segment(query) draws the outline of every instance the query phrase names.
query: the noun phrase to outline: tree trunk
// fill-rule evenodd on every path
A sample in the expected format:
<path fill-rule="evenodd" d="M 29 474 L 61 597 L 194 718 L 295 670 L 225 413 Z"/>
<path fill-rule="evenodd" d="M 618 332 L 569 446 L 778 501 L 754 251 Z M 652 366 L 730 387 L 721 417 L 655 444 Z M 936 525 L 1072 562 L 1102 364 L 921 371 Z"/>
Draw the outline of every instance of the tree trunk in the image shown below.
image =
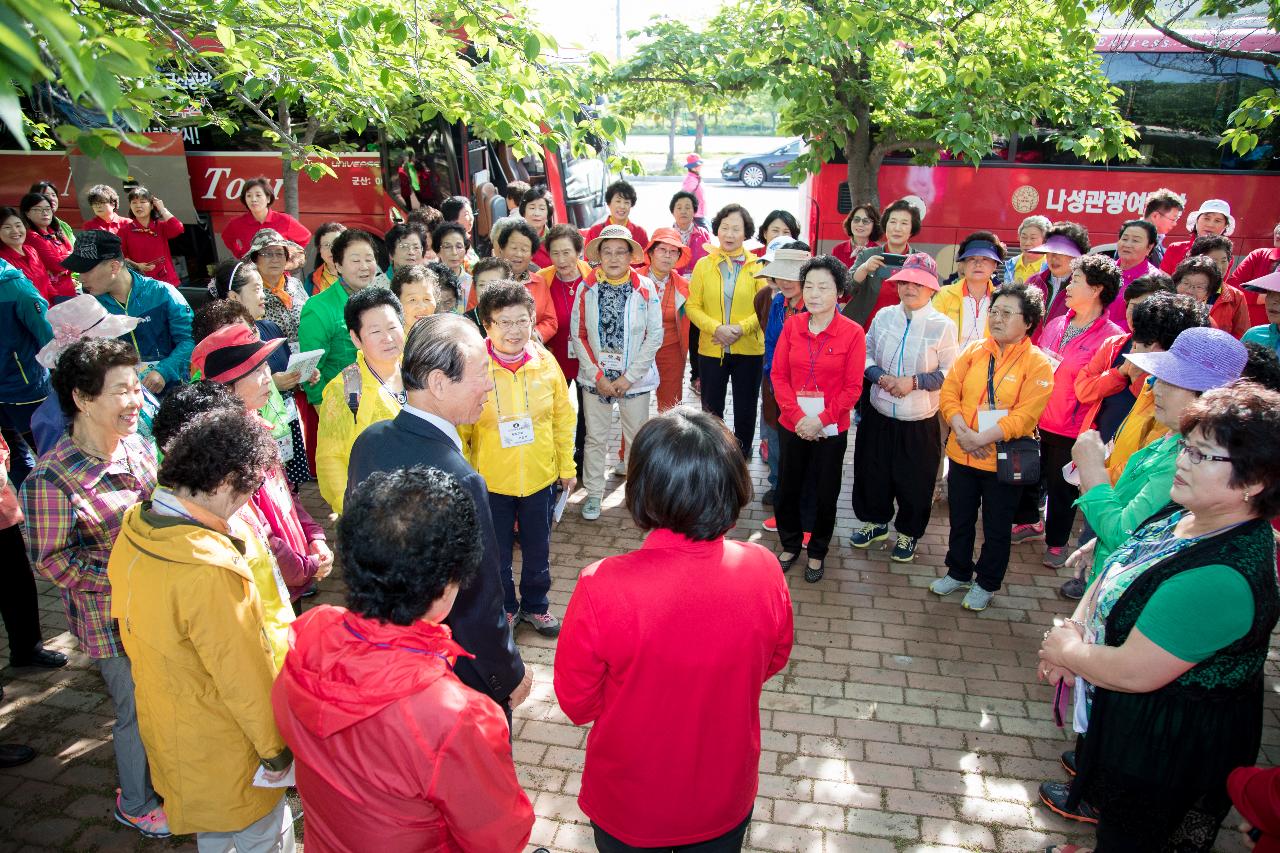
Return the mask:
<path fill-rule="evenodd" d="M 293 167 L 292 163 L 293 157 L 285 151 L 282 155 L 282 193 L 285 205 L 285 212 L 296 219 L 299 218 L 298 172 Z M 278 124 L 281 130 L 281 142 L 288 144 L 297 143 L 293 136 L 293 126 L 287 103 L 284 99 L 279 99 L 277 105 Z"/>
<path fill-rule="evenodd" d="M 671 110 L 669 128 L 669 139 L 668 154 L 665 171 L 670 172 L 674 171 L 676 162 L 676 138 L 677 124 L 679 112 L 679 106 L 673 103 Z"/>
<path fill-rule="evenodd" d="M 860 104 L 854 111 L 856 125 L 848 137 L 845 147 L 845 154 L 847 162 L 847 182 L 852 204 L 869 202 L 879 209 L 878 174 L 881 159 L 872 157 L 872 143 L 868 107 Z"/>
<path fill-rule="evenodd" d="M 706 126 L 706 117 L 702 114 L 696 115 L 696 123 L 694 153 L 701 155 L 703 151 L 703 144 Z"/>

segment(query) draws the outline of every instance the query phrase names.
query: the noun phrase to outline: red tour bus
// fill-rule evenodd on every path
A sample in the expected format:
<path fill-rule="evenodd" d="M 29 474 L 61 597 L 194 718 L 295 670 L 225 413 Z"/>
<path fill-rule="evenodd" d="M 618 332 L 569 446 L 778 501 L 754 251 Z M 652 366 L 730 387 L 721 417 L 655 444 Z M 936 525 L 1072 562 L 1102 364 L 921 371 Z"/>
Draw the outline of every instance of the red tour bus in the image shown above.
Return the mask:
<path fill-rule="evenodd" d="M 552 192 L 557 219 L 586 228 L 603 214 L 608 171 L 603 158 L 573 158 L 544 148 L 540 156 L 516 159 L 505 146 L 487 141 L 465 126 L 437 120 L 412 140 L 388 143 L 371 131 L 356 144 L 373 150 L 341 154 L 331 165 L 338 176 L 315 180 L 299 175 L 299 218 L 310 230 L 330 220 L 381 235 L 406 215 L 396 181 L 399 153 L 411 147 L 430 170 L 435 206 L 451 195 L 470 197 L 477 211 L 475 236 L 487 234 L 490 210 L 487 200 L 516 179 L 546 184 Z M 130 180 L 151 189 L 186 224 L 186 233 L 172 242 L 175 263 L 185 284 L 198 286 L 208 279 L 213 265 L 229 253 L 218 236 L 230 220 L 246 212 L 239 200 L 245 181 L 262 175 L 274 181 L 278 197 L 282 186 L 282 158 L 277 152 L 234 150 L 237 143 L 211 126 L 148 135 L 153 144 L 147 149 L 121 146 L 130 167 Z M 58 216 L 77 229 L 92 214 L 84 194 L 90 186 L 102 182 L 121 191 L 121 180 L 109 176 L 101 164 L 76 152 L 0 150 L 0 204 L 16 205 L 34 182 L 49 180 L 60 190 L 61 200 Z M 123 191 L 120 215 L 129 215 Z M 283 211 L 283 198 L 274 205 Z"/>
<path fill-rule="evenodd" d="M 1108 77 L 1122 90 L 1121 111 L 1138 127 L 1141 161 L 1120 165 L 1085 165 L 1036 137 L 1011 138 L 978 167 L 950 160 L 931 167 L 915 166 L 903 160 L 885 162 L 879 173 L 879 193 L 883 205 L 908 195 L 922 199 L 926 212 L 921 232 L 912 247 L 935 254 L 944 273 L 952 270 L 956 243 L 976 229 L 993 230 L 1017 252 L 1017 229 L 1024 218 L 1037 213 L 1053 220 L 1070 219 L 1088 227 L 1095 246 L 1114 242 L 1121 221 L 1142 216 L 1148 192 L 1164 186 L 1186 196 L 1188 213 L 1209 197 L 1227 200 L 1238 223 L 1232 238 L 1237 259 L 1253 249 L 1272 246 L 1272 230 L 1280 218 L 1280 177 L 1276 131 L 1247 156 L 1239 157 L 1217 145 L 1231 108 L 1258 89 L 1280 85 L 1278 70 L 1250 60 L 1227 59 L 1193 51 L 1153 31 L 1100 31 L 1098 45 Z M 827 252 L 846 238 L 841 223 L 851 207 L 844 161 L 828 163 L 802 185 L 801 211 L 808 210 L 808 231 L 818 250 Z M 1228 31 L 1204 37 L 1254 50 L 1280 51 L 1280 34 Z M 1166 238 L 1170 242 L 1189 238 L 1185 217 Z"/>

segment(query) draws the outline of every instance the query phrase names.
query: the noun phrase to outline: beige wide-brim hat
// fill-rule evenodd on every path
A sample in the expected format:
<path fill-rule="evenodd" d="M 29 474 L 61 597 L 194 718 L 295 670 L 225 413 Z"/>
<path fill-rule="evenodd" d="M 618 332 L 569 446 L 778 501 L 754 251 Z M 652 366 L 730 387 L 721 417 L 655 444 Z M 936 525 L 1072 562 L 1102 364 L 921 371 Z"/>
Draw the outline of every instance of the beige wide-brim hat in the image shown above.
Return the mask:
<path fill-rule="evenodd" d="M 623 226 L 611 224 L 602 229 L 599 236 L 587 243 L 584 250 L 584 256 L 587 261 L 593 263 L 600 263 L 599 248 L 602 243 L 607 240 L 622 240 L 630 245 L 632 252 L 632 263 L 637 264 L 643 262 L 643 247 L 633 239 L 629 230 Z"/>
<path fill-rule="evenodd" d="M 800 271 L 805 263 L 811 260 L 811 255 L 803 250 L 795 249 L 777 249 L 772 260 L 755 274 L 757 278 L 770 278 L 791 281 L 801 281 Z"/>

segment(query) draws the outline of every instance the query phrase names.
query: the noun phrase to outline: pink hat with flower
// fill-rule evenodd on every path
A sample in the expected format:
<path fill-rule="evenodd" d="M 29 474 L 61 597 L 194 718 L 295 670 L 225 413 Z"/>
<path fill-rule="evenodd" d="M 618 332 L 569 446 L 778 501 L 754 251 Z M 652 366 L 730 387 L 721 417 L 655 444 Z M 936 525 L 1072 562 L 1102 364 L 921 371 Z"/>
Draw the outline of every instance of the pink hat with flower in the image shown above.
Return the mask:
<path fill-rule="evenodd" d="M 141 318 L 109 313 L 96 297 L 86 294 L 66 300 L 48 309 L 47 318 L 54 332 L 54 338 L 37 353 L 36 360 L 46 368 L 53 369 L 63 351 L 73 343 L 85 338 L 116 338 L 131 331 L 141 322 Z"/>

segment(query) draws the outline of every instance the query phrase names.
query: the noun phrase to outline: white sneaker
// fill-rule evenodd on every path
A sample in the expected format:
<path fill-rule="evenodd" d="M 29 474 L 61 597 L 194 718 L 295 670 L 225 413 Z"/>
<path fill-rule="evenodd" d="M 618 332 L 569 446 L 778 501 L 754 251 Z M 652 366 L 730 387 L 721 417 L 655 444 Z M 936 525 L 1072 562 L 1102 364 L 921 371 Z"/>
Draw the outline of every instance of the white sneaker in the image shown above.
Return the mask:
<path fill-rule="evenodd" d="M 985 610 L 989 605 L 995 593 L 984 590 L 976 584 L 971 587 L 962 602 L 962 608 L 977 612 Z"/>
<path fill-rule="evenodd" d="M 585 520 L 593 521 L 600 517 L 602 509 L 600 498 L 590 497 L 584 503 L 581 512 L 581 517 Z"/>
<path fill-rule="evenodd" d="M 955 579 L 948 575 L 944 575 L 931 583 L 929 588 L 932 593 L 942 596 L 946 596 L 960 589 L 967 589 L 971 587 L 971 582 L 962 582 Z"/>

